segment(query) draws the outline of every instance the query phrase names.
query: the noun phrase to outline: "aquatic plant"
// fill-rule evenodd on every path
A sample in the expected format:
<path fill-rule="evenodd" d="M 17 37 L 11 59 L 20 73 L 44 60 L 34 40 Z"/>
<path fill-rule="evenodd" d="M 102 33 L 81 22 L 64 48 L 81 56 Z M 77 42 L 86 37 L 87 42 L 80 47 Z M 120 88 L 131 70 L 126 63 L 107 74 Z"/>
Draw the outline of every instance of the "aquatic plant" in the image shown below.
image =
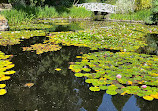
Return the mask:
<path fill-rule="evenodd" d="M 45 29 L 54 27 L 54 25 L 45 24 L 41 23 L 28 23 L 26 24 L 19 24 L 11 26 L 10 27 L 11 32 L 12 31 L 16 30 L 14 31 L 28 30 L 44 30 Z"/>
<path fill-rule="evenodd" d="M 20 44 L 20 41 L 22 41 L 22 39 L 27 39 L 34 36 L 45 36 L 45 32 L 40 30 L 32 31 L 27 30 L 25 31 L 11 31 L 1 32 L 0 35 L 0 45 L 6 46 L 9 45 Z"/>
<path fill-rule="evenodd" d="M 99 52 L 84 54 L 80 57 L 76 57 L 81 60 L 81 62 L 77 62 L 69 67 L 74 73 L 75 71 L 75 76 L 80 77 L 86 77 L 88 78 L 84 81 L 93 85 L 89 88 L 91 91 L 95 91 L 106 90 L 107 95 L 108 94 L 113 95 L 119 94 L 118 93 L 122 95 L 129 94 L 134 94 L 144 98 L 144 99 L 149 100 L 158 99 L 158 69 L 157 71 L 158 63 L 158 57 L 149 55 L 133 53 L 131 52 L 120 52 L 114 53 L 106 51 L 102 52 Z"/>
<path fill-rule="evenodd" d="M 105 49 L 111 49 L 124 51 L 136 51 L 139 47 L 143 47 L 147 45 L 145 40 L 145 35 L 148 33 L 157 33 L 158 31 L 158 29 L 155 27 L 142 27 L 142 25 L 138 25 L 138 26 L 134 24 L 133 25 L 127 24 L 118 24 L 116 23 L 111 25 L 111 28 L 107 29 L 100 29 L 88 30 L 84 31 L 59 33 L 57 34 L 52 33 L 53 36 L 50 36 L 50 42 L 53 41 L 57 41 L 63 44 L 64 45 L 68 45 L 82 46 L 91 48 L 91 50 Z"/>
<path fill-rule="evenodd" d="M 0 50 L 0 83 L 1 81 L 0 86 L 0 95 L 5 95 L 3 94 L 7 93 L 6 89 L 4 89 L 6 86 L 5 82 L 4 84 L 3 81 L 11 79 L 10 78 L 9 74 L 10 75 L 15 73 L 16 72 L 12 70 L 8 70 L 14 67 L 14 63 L 13 65 L 11 61 L 10 63 L 10 57 L 11 59 L 12 55 L 6 55 L 2 52 Z"/>
<path fill-rule="evenodd" d="M 55 51 L 59 50 L 62 48 L 58 45 L 54 44 L 53 45 L 49 44 L 33 44 L 35 45 L 31 45 L 31 47 L 23 47 L 23 51 L 27 51 L 36 50 L 36 53 L 39 54 L 44 53 L 42 52 Z"/>

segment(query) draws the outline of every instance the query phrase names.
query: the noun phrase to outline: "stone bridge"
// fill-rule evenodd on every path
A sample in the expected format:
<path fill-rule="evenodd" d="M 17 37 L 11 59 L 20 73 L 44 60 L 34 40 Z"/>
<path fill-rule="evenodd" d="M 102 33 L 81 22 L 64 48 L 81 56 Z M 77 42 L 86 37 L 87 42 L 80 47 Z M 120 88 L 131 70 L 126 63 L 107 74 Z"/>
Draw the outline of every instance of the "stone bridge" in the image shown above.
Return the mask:
<path fill-rule="evenodd" d="M 85 7 L 87 10 L 97 12 L 103 12 L 112 13 L 116 13 L 117 7 L 117 6 L 109 4 L 103 3 L 84 3 L 82 4 L 77 4 L 77 7 Z"/>

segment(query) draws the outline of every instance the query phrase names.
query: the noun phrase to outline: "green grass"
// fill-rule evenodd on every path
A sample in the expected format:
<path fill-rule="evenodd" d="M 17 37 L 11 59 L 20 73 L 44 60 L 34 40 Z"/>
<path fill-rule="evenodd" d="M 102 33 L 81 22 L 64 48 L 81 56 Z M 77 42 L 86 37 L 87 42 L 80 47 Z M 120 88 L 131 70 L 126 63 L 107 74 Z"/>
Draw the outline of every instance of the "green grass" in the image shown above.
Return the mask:
<path fill-rule="evenodd" d="M 37 7 L 25 6 L 27 7 L 22 6 L 18 6 L 11 10 L 1 12 L 2 15 L 8 19 L 8 23 L 11 24 L 22 24 L 30 22 L 35 19 L 40 18 L 71 18 L 69 17 L 74 18 L 90 18 L 92 14 L 92 12 L 88 11 L 84 8 L 76 7 L 67 8 L 61 7 L 57 7 L 59 8 L 44 6 L 46 7 Z"/>
<path fill-rule="evenodd" d="M 79 7 L 74 7 L 70 8 L 70 13 L 68 13 L 68 17 L 69 16 L 73 18 L 84 18 L 91 17 L 92 13 L 91 11 L 87 11 L 85 8 Z"/>
<path fill-rule="evenodd" d="M 19 10 L 13 9 L 12 10 L 4 11 L 0 13 L 7 19 L 9 24 L 18 24 L 26 22 L 24 23 L 26 23 L 31 21 L 34 17 L 34 15 L 32 14 L 30 15 L 25 12 L 21 10 L 17 11 Z"/>
<path fill-rule="evenodd" d="M 137 20 L 135 21 L 140 20 L 145 21 L 146 18 L 150 16 L 151 12 L 149 9 L 147 10 L 143 10 L 131 13 L 132 14 L 112 14 L 110 15 L 110 19 L 123 20 Z"/>

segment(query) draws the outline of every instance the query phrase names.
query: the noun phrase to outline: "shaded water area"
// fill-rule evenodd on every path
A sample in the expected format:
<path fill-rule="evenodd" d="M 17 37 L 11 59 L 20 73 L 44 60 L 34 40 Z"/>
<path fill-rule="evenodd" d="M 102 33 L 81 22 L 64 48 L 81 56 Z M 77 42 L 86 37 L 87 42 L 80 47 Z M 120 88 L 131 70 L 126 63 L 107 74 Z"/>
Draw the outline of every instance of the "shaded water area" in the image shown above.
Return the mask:
<path fill-rule="evenodd" d="M 71 63 L 79 60 L 75 57 L 81 53 L 86 53 L 91 52 L 89 48 L 78 47 L 72 46 L 63 46 L 61 50 L 54 52 L 49 52 L 38 55 L 33 51 L 25 51 L 27 52 L 22 51 L 22 47 L 26 47 L 37 43 L 41 43 L 48 38 L 45 37 L 35 37 L 28 39 L 24 40 L 21 44 L 10 46 L 0 46 L 0 50 L 6 54 L 13 55 L 12 61 L 15 66 L 13 69 L 17 72 L 11 77 L 11 80 L 7 81 L 7 94 L 3 96 L 0 96 L 0 111 L 25 111 L 23 110 L 30 111 L 65 111 L 122 111 L 158 111 L 158 100 L 153 100 L 151 103 L 137 96 L 127 95 L 123 96 L 119 95 L 113 96 L 106 94 L 105 91 L 93 92 L 89 90 L 89 84 L 84 82 L 86 78 L 76 78 L 73 72 L 68 68 Z M 72 30 L 68 28 L 68 27 L 60 25 L 54 31 L 65 31 Z M 33 87 L 25 87 L 25 83 L 34 83 Z M 60 68 L 62 71 L 56 71 L 55 68 Z"/>

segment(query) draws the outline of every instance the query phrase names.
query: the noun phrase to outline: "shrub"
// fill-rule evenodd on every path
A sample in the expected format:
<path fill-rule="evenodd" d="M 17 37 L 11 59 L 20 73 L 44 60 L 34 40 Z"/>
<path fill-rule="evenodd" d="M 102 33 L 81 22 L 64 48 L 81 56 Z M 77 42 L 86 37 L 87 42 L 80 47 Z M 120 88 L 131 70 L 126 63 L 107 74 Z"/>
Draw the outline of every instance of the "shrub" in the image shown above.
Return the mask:
<path fill-rule="evenodd" d="M 152 3 L 152 7 L 150 11 L 151 11 L 151 15 L 146 18 L 146 23 L 149 24 L 157 24 L 158 22 L 158 1 L 156 0 L 154 0 Z"/>
<path fill-rule="evenodd" d="M 92 13 L 91 11 L 87 11 L 85 8 L 81 7 L 74 7 L 70 8 L 70 11 L 69 16 L 73 18 L 84 18 L 91 17 Z"/>
<path fill-rule="evenodd" d="M 133 12 L 135 8 L 134 1 L 132 0 L 118 0 L 116 3 L 117 9 L 117 13 L 124 13 Z"/>
<path fill-rule="evenodd" d="M 4 11 L 0 13 L 5 16 L 8 21 L 8 23 L 13 24 L 18 24 L 23 22 L 27 22 L 31 21 L 34 17 L 34 15 L 32 14 L 28 15 L 28 14 L 21 10 L 17 11 L 19 10 L 13 9 L 12 10 Z"/>
<path fill-rule="evenodd" d="M 136 10 L 148 9 L 151 8 L 152 4 L 152 0 L 135 0 Z"/>

